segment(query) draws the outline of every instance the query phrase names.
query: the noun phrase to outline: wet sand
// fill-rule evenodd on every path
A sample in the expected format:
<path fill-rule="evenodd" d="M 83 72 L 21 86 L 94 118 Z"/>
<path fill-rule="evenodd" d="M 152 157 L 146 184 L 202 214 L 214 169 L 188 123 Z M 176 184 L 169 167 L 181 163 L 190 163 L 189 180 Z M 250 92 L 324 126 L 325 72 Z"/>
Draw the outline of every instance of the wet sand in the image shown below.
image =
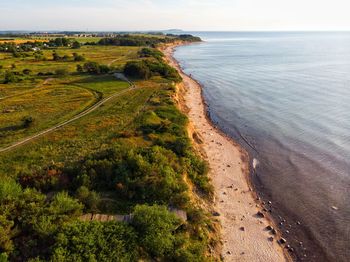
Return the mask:
<path fill-rule="evenodd" d="M 253 191 L 249 181 L 249 158 L 247 152 L 231 139 L 215 127 L 207 116 L 207 108 L 203 100 L 201 87 L 195 80 L 183 73 L 178 63 L 173 57 L 174 50 L 179 44 L 176 45 L 168 46 L 162 49 L 169 64 L 177 68 L 184 81 L 178 86 L 179 106 L 188 116 L 190 121 L 189 128 L 189 134 L 193 140 L 193 143 L 195 147 L 209 163 L 210 171 L 209 175 L 215 190 L 214 210 L 219 214 L 218 218 L 221 225 L 221 229 L 222 249 L 221 254 L 225 261 L 291 261 L 289 255 L 277 241 L 280 237 L 278 231 L 276 236 L 265 228 L 270 225 L 276 228 L 266 214 L 262 218 L 256 214 L 262 210 Z"/>

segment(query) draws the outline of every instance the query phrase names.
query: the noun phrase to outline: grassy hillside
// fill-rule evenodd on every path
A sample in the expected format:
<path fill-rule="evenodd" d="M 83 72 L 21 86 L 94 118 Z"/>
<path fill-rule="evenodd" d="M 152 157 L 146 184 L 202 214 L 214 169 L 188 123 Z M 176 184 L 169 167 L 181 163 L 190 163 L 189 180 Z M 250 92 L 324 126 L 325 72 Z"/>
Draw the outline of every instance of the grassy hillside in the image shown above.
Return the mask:
<path fill-rule="evenodd" d="M 187 118 L 177 108 L 173 99 L 175 92 L 175 81 L 181 81 L 174 70 L 166 66 L 159 51 L 147 46 L 118 46 L 114 44 L 109 46 L 94 44 L 75 49 L 68 47 L 52 47 L 39 51 L 25 51 L 18 53 L 0 52 L 0 136 L 0 261 L 114 261 L 202 261 L 217 260 L 211 252 L 215 247 L 217 231 L 210 215 L 194 201 L 196 194 L 210 202 L 212 190 L 207 174 L 207 166 L 193 151 L 186 132 Z M 129 222 L 81 221 L 81 216 L 88 213 L 116 215 L 133 214 Z M 1 152 L 6 147 L 75 117 L 82 112 L 89 113 L 72 122 L 7 151 Z M 126 64 L 137 65 L 132 80 L 134 84 L 117 79 L 115 74 L 123 72 Z M 174 209 L 187 215 L 187 221 L 170 211 Z M 95 104 L 104 102 L 92 112 L 88 112 Z M 148 69 L 147 77 L 137 74 Z M 172 36 L 165 41 L 179 40 Z M 160 36 L 162 43 L 166 36 Z"/>

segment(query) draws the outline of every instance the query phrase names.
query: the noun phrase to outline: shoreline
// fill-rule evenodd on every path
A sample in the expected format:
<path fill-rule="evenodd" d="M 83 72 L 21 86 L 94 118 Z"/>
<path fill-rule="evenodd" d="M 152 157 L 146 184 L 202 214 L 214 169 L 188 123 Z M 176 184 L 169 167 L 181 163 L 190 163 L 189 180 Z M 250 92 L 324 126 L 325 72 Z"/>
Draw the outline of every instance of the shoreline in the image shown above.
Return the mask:
<path fill-rule="evenodd" d="M 178 94 L 179 108 L 189 117 L 189 135 L 195 147 L 209 164 L 210 168 L 209 176 L 215 189 L 214 205 L 213 209 L 220 214 L 219 219 L 221 226 L 222 249 L 221 254 L 225 261 L 293 261 L 287 252 L 277 241 L 282 237 L 272 219 L 265 212 L 263 218 L 257 215 L 263 208 L 257 199 L 257 195 L 253 190 L 252 182 L 249 176 L 250 163 L 247 151 L 231 138 L 213 124 L 209 116 L 208 107 L 204 99 L 201 84 L 184 73 L 178 61 L 173 57 L 173 53 L 178 46 L 186 45 L 186 43 L 177 43 L 165 46 L 162 50 L 168 63 L 177 69 L 183 79 L 178 88 Z M 275 236 L 265 228 L 270 225 L 278 232 Z"/>

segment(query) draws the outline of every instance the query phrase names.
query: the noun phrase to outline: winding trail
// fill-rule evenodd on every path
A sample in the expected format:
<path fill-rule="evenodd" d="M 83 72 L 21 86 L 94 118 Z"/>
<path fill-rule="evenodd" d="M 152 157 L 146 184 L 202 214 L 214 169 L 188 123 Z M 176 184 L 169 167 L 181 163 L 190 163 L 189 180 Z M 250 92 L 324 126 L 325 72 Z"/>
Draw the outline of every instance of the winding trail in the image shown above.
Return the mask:
<path fill-rule="evenodd" d="M 118 92 L 115 93 L 97 102 L 90 107 L 78 114 L 72 118 L 54 126 L 38 133 L 32 136 L 28 137 L 9 146 L 2 148 L 0 148 L 0 153 L 8 151 L 18 147 L 31 141 L 46 134 L 54 131 L 75 121 L 93 112 L 97 109 L 102 105 L 111 100 L 128 92 L 133 89 L 137 89 L 137 88 L 133 82 L 132 82 L 128 79 L 122 74 L 115 74 L 115 77 L 119 79 L 123 80 L 129 83 L 130 87 L 122 91 Z"/>

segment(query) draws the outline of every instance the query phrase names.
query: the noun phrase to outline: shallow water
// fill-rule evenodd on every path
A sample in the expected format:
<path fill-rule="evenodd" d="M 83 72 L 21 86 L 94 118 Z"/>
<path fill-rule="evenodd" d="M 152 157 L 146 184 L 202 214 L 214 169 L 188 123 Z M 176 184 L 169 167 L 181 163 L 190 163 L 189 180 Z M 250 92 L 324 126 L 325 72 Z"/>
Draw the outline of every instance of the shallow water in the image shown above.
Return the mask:
<path fill-rule="evenodd" d="M 268 207 L 278 222 L 282 221 L 282 229 L 286 238 L 296 250 L 298 260 L 313 261 L 350 261 L 350 33 L 253 33 L 191 32 L 202 37 L 206 42 L 187 46 L 179 47 L 175 53 L 175 57 L 180 63 L 185 72 L 191 75 L 203 85 L 205 99 L 208 104 L 211 118 L 224 131 L 239 141 L 259 162 L 253 175 L 253 181 L 264 199 L 273 201 L 272 207 Z"/>

